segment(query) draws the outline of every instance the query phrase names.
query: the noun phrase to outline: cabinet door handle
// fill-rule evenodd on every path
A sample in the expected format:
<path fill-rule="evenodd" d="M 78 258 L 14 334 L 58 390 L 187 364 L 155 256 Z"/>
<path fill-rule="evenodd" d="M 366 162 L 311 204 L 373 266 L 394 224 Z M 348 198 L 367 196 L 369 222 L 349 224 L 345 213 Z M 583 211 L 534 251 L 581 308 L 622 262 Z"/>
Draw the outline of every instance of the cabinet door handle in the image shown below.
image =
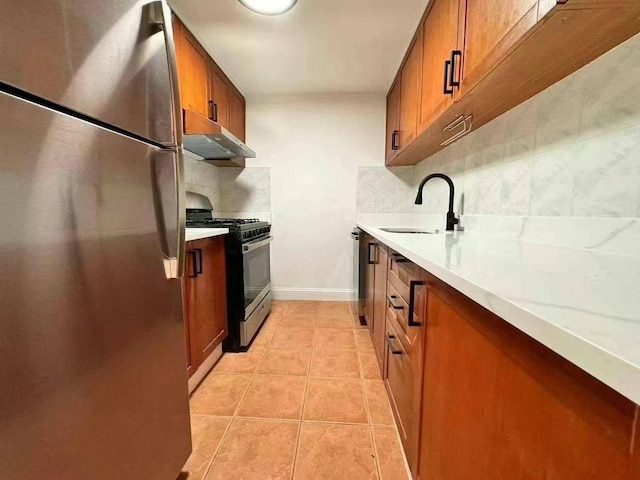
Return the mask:
<path fill-rule="evenodd" d="M 370 265 L 376 264 L 376 259 L 373 257 L 375 256 L 371 254 L 371 248 L 376 246 L 376 244 L 374 243 L 368 243 L 367 249 L 368 247 L 367 258 L 367 263 Z"/>
<path fill-rule="evenodd" d="M 391 308 L 395 310 L 403 310 L 404 308 L 403 306 L 397 303 L 396 304 L 397 297 L 394 295 L 389 295 L 388 298 L 388 303 Z"/>
<path fill-rule="evenodd" d="M 408 318 L 408 325 L 412 327 L 417 327 L 422 326 L 422 322 L 415 322 L 413 319 L 415 308 L 416 287 L 425 285 L 423 281 L 410 281 L 410 294 Z"/>
<path fill-rule="evenodd" d="M 209 101 L 209 119 L 215 122 L 219 121 L 218 120 L 218 107 L 216 103 L 212 101 Z"/>
<path fill-rule="evenodd" d="M 451 61 L 450 78 L 450 83 L 452 92 L 453 94 L 453 87 L 459 88 L 461 84 L 460 79 L 456 77 L 456 58 L 462 59 L 462 52 L 459 50 L 452 51 Z"/>
<path fill-rule="evenodd" d="M 191 256 L 192 265 L 192 269 L 193 273 L 188 276 L 191 278 L 195 278 L 198 276 L 197 267 L 196 252 L 194 251 L 187 251 L 186 254 L 190 256 Z"/>
<path fill-rule="evenodd" d="M 396 350 L 394 347 L 393 341 L 396 337 L 393 335 L 388 335 L 387 338 L 387 342 L 390 353 L 394 355 L 402 355 L 402 350 Z"/>
<path fill-rule="evenodd" d="M 194 249 L 195 253 L 196 251 L 198 255 L 198 262 L 197 273 L 198 275 L 203 274 L 203 256 L 202 249 Z"/>
<path fill-rule="evenodd" d="M 446 95 L 453 95 L 454 91 L 452 87 L 449 86 L 449 82 L 451 77 L 451 72 L 450 74 L 452 61 L 450 60 L 446 60 L 445 62 L 444 73 L 444 84 L 443 93 Z"/>
<path fill-rule="evenodd" d="M 400 147 L 398 143 L 399 136 L 399 132 L 400 131 L 396 130 L 392 133 L 392 144 L 391 146 L 392 150 L 399 150 Z"/>

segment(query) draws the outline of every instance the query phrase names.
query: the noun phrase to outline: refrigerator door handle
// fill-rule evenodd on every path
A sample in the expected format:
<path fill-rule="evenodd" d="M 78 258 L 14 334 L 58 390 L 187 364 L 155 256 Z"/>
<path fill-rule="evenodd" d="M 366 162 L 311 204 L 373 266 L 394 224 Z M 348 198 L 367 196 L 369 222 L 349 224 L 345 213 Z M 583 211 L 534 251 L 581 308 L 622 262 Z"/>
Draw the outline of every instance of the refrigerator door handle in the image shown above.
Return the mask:
<path fill-rule="evenodd" d="M 180 103 L 180 94 L 175 41 L 172 28 L 170 8 L 164 0 L 157 0 L 148 4 L 150 15 L 150 23 L 158 27 L 163 30 L 165 38 L 165 45 L 171 85 L 171 92 L 174 111 L 173 115 L 174 135 L 176 145 L 180 148 L 183 144 L 182 110 Z"/>
<path fill-rule="evenodd" d="M 183 277 L 185 272 L 185 255 L 186 245 L 185 240 L 186 216 L 184 181 L 184 161 L 181 151 L 165 150 L 159 149 L 154 152 L 152 172 L 155 210 L 165 273 L 167 279 L 175 279 Z"/>

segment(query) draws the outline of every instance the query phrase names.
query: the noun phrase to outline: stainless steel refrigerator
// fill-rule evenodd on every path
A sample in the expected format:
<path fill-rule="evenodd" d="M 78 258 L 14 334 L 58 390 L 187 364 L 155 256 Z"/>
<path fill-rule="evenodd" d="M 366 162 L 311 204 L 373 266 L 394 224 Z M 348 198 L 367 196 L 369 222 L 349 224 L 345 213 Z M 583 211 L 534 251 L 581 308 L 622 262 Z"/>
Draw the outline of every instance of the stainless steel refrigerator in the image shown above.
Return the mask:
<path fill-rule="evenodd" d="M 180 112 L 170 12 L 165 3 L 133 0 L 0 0 L 0 269 L 0 479 L 175 480 L 191 448 L 180 278 L 184 252 L 184 199 L 182 173 Z"/>

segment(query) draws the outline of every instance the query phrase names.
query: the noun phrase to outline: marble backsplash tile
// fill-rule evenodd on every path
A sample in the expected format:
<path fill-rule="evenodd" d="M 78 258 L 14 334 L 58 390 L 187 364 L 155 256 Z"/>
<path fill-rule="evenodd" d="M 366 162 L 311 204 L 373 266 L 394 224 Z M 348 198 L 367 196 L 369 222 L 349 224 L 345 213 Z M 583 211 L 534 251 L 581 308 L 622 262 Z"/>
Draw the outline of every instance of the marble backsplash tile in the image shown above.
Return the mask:
<path fill-rule="evenodd" d="M 398 167 L 394 168 L 378 167 L 359 167 L 357 178 L 357 212 L 371 214 L 380 213 L 409 213 L 412 208 L 412 199 L 413 167 Z"/>
<path fill-rule="evenodd" d="M 185 178 L 186 190 L 205 195 L 210 199 L 214 208 L 214 215 L 224 217 L 250 218 L 255 217 L 268 220 L 271 218 L 271 173 L 269 167 L 223 168 L 216 167 L 203 162 L 188 158 L 185 161 Z"/>

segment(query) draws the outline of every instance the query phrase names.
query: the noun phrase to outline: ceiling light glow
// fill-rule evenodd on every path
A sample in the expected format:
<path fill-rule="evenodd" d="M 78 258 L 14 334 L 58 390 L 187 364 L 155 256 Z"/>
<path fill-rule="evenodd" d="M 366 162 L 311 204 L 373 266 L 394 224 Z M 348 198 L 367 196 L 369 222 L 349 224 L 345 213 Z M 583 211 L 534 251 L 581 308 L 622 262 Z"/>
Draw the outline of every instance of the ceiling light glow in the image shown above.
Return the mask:
<path fill-rule="evenodd" d="M 279 15 L 285 13 L 295 6 L 298 0 L 239 0 L 245 7 L 257 13 L 265 15 Z"/>

